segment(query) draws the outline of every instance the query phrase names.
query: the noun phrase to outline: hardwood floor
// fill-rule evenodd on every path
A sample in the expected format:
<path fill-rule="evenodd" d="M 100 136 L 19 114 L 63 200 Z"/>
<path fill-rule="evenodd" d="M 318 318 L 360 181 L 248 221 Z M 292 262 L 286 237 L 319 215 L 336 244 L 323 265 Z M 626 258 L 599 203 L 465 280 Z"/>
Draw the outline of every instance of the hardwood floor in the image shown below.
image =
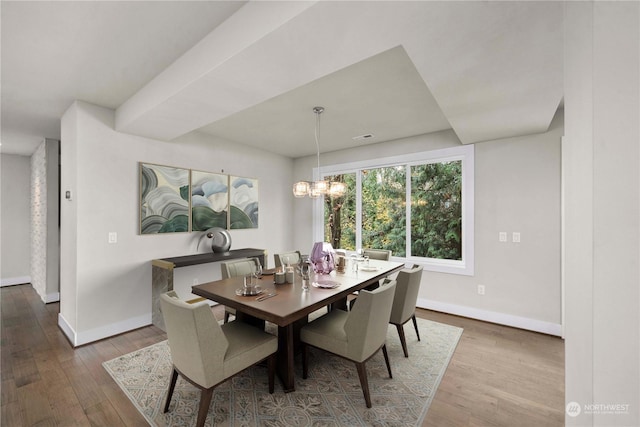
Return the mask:
<path fill-rule="evenodd" d="M 102 362 L 166 339 L 166 335 L 158 328 L 149 326 L 114 337 L 73 349 L 57 326 L 58 303 L 44 305 L 29 284 L 1 288 L 1 415 L 0 426 L 146 426 L 146 422 L 102 367 Z M 564 342 L 558 338 L 430 311 L 418 309 L 417 316 L 464 328 L 464 333 L 427 414 L 423 426 L 562 426 L 564 422 Z M 223 315 L 223 307 L 215 307 L 214 312 L 220 320 Z M 415 336 L 408 326 L 409 350 Z"/>

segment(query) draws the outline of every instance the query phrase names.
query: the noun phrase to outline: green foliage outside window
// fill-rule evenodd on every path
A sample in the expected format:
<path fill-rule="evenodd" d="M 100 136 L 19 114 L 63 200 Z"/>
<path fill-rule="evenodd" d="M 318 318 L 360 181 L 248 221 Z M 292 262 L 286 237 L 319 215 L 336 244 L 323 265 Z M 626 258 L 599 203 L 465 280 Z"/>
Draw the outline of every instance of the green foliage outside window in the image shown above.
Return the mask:
<path fill-rule="evenodd" d="M 324 222 L 325 226 L 325 241 L 331 243 L 334 248 L 340 248 L 348 250 L 356 250 L 356 205 L 355 201 L 356 191 L 356 177 L 355 173 L 324 177 L 327 180 L 332 181 L 345 182 L 347 189 L 346 195 L 338 197 L 325 196 Z"/>
<path fill-rule="evenodd" d="M 392 249 L 392 255 L 402 257 L 406 255 L 406 166 L 389 167 L 366 170 L 362 170 L 362 248 Z"/>
<path fill-rule="evenodd" d="M 410 166 L 405 165 L 363 170 L 359 171 L 361 175 L 361 247 L 365 247 L 391 250 L 394 256 L 402 257 L 409 256 L 454 260 L 462 260 L 462 161 L 454 161 Z M 347 194 L 341 198 L 325 196 L 325 240 L 331 243 L 334 248 L 356 250 L 356 195 L 356 173 L 329 176 L 324 179 L 345 182 L 347 186 Z M 410 254 L 407 254 L 407 203 L 406 174 L 408 170 L 411 174 L 410 181 Z"/>
<path fill-rule="evenodd" d="M 462 260 L 462 178 L 462 161 L 425 164 L 411 167 L 411 252 L 413 256 L 441 259 Z"/>

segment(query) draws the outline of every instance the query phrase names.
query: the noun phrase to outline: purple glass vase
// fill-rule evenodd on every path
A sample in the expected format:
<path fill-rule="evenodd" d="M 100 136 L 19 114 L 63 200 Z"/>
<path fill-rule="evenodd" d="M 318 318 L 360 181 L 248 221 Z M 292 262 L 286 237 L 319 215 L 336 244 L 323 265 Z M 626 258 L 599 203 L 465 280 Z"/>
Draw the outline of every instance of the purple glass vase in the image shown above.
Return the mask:
<path fill-rule="evenodd" d="M 320 274 L 328 274 L 335 269 L 334 251 L 331 244 L 327 242 L 316 242 L 314 245 L 309 258 L 313 267 L 315 273 Z"/>

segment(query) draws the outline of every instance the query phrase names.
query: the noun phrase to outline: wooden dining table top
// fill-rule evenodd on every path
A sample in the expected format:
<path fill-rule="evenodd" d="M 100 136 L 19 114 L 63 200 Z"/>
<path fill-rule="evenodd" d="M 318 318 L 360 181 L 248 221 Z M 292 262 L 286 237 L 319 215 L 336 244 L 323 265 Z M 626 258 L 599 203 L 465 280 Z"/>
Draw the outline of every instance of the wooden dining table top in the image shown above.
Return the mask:
<path fill-rule="evenodd" d="M 339 273 L 335 271 L 328 275 L 310 275 L 308 292 L 302 289 L 302 277 L 296 273 L 293 284 L 275 284 L 273 274 L 265 275 L 256 281 L 263 291 L 260 295 L 256 296 L 243 296 L 235 294 L 237 289 L 242 289 L 244 280 L 241 276 L 214 281 L 192 286 L 193 294 L 225 305 L 234 308 L 254 317 L 268 321 L 280 326 L 285 326 L 323 307 L 345 298 L 351 293 L 366 287 L 404 268 L 406 264 L 398 262 L 377 260 L 369 260 L 371 271 L 364 271 L 362 262 L 357 272 L 352 272 L 350 264 L 344 273 Z M 313 286 L 311 282 L 321 282 L 330 281 L 341 284 L 335 288 L 322 288 Z M 257 300 L 258 297 L 273 292 L 277 295 L 261 301 Z"/>

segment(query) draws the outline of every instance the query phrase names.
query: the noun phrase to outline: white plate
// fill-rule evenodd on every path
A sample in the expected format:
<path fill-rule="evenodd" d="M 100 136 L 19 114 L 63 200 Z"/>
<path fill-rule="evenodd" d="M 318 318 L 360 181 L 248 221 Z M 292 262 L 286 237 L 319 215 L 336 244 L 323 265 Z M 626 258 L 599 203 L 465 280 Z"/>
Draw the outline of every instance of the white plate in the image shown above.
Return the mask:
<path fill-rule="evenodd" d="M 312 285 L 315 287 L 327 289 L 331 289 L 340 286 L 340 283 L 333 281 L 323 280 L 325 281 L 312 282 Z"/>
<path fill-rule="evenodd" d="M 359 268 L 363 271 L 375 271 L 379 270 L 379 267 L 373 266 L 362 266 Z"/>

